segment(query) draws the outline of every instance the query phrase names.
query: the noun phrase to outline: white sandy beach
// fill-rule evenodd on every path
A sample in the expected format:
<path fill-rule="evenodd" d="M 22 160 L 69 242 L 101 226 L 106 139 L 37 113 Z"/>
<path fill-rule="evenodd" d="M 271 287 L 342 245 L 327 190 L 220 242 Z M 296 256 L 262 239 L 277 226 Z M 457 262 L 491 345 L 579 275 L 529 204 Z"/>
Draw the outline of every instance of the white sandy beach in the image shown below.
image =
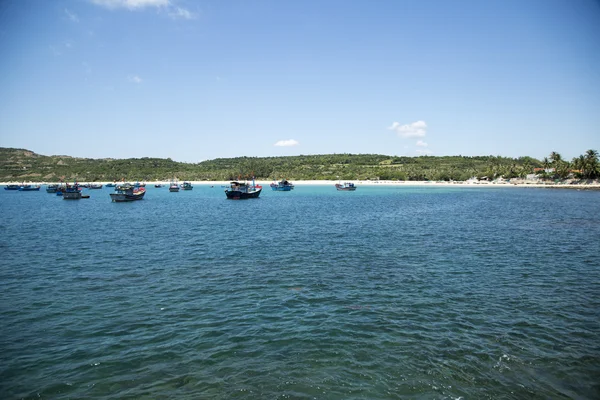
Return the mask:
<path fill-rule="evenodd" d="M 421 186 L 436 187 L 495 188 L 502 187 L 557 188 L 592 189 L 600 189 L 600 181 L 597 180 L 589 183 L 573 183 L 569 181 L 562 183 L 546 183 L 539 181 L 532 181 L 518 180 L 513 182 L 499 181 L 471 181 L 455 182 L 433 181 L 422 181 L 360 180 L 343 180 L 342 182 L 353 182 L 357 187 L 364 186 L 374 187 L 375 186 Z M 314 185 L 329 185 L 333 186 L 341 181 L 335 180 L 298 180 L 292 182 L 295 186 Z M 229 185 L 230 181 L 190 181 L 193 185 L 214 186 L 218 186 Z M 156 184 L 169 185 L 169 181 L 145 181 L 146 185 L 150 187 Z M 41 182 L 29 181 L 25 184 L 38 185 L 36 184 L 44 185 L 57 183 L 59 182 Z M 265 186 L 269 185 L 274 181 L 260 180 L 256 180 L 256 183 Z M 20 184 L 24 182 L 2 182 L 0 185 L 15 184 Z M 93 182 L 105 185 L 112 182 Z M 88 183 L 81 180 L 80 184 Z M 177 182 L 181 184 L 184 180 Z"/>

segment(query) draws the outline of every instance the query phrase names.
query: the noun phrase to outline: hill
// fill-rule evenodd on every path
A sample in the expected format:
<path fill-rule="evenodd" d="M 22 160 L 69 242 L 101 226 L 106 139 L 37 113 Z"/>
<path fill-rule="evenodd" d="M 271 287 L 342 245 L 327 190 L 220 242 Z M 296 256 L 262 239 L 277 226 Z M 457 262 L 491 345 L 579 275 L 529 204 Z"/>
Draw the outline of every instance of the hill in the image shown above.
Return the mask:
<path fill-rule="evenodd" d="M 475 157 L 455 156 L 434 157 L 430 156 L 402 157 L 372 154 L 342 154 L 306 155 L 279 157 L 251 157 L 221 158 L 195 163 L 183 163 L 161 158 L 97 159 L 71 157 L 64 155 L 44 156 L 25 149 L 0 148 L 0 181 L 40 181 L 77 180 L 83 182 L 133 180 L 147 181 L 176 179 L 183 180 L 229 180 L 254 176 L 258 179 L 273 180 L 284 178 L 295 180 L 375 179 L 394 180 L 465 180 L 474 176 L 503 177 L 510 178 L 532 173 L 534 168 L 543 166 L 540 161 L 530 157 L 510 158 L 495 156 L 479 156 Z"/>

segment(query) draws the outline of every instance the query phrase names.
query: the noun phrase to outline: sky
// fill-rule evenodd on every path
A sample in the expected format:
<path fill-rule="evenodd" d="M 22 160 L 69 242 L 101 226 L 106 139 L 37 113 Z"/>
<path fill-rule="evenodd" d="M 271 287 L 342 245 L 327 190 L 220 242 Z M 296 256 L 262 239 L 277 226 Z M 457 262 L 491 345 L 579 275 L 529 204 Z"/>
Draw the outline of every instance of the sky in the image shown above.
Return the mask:
<path fill-rule="evenodd" d="M 228 0 L 0 0 L 0 147 L 24 148 L 40 154 L 98 158 L 160 157 L 185 162 L 243 156 L 254 157 L 342 153 L 408 156 L 485 155 L 546 157 L 555 150 L 568 160 L 590 149 L 600 150 L 600 1 L 594 0 Z"/>

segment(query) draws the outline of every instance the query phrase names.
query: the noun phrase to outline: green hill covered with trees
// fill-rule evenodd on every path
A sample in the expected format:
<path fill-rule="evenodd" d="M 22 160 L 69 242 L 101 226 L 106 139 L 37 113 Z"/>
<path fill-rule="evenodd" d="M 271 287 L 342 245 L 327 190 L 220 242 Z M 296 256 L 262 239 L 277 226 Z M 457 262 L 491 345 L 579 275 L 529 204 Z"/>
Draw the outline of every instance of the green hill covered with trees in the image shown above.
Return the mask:
<path fill-rule="evenodd" d="M 569 163 L 563 160 L 558 153 L 552 153 L 551 160 L 542 161 L 529 157 L 510 158 L 497 156 L 441 156 L 402 157 L 372 154 L 344 154 L 306 155 L 279 157 L 251 157 L 221 158 L 195 163 L 183 163 L 161 158 L 99 159 L 79 158 L 61 155 L 45 156 L 24 149 L 0 148 L 0 181 L 44 181 L 75 180 L 88 182 L 101 181 L 151 181 L 155 180 L 166 181 L 173 179 L 199 181 L 204 180 L 229 180 L 254 176 L 258 179 L 273 180 L 284 178 L 292 180 L 375 180 L 449 180 L 462 181 L 472 177 L 505 178 L 523 177 L 534 172 L 535 168 L 550 168 L 555 165 L 561 173 L 567 173 L 576 163 L 587 166 L 590 177 L 598 176 L 598 153 L 592 150 Z M 578 173 L 583 174 L 586 170 L 581 168 Z"/>

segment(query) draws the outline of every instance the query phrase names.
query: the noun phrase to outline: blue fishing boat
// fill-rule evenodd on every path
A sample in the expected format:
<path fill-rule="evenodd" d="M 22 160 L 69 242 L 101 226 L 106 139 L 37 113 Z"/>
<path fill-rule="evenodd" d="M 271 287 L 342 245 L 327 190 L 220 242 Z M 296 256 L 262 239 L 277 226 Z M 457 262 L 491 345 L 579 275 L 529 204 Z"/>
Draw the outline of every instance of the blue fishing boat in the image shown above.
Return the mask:
<path fill-rule="evenodd" d="M 182 185 L 181 186 L 182 190 L 192 190 L 193 188 L 192 184 L 190 182 L 184 181 Z"/>
<path fill-rule="evenodd" d="M 275 182 L 271 183 L 270 186 L 271 187 L 273 191 L 290 191 L 294 189 L 294 185 L 290 182 L 286 180 L 281 180 L 283 181 Z"/>
<path fill-rule="evenodd" d="M 57 184 L 49 184 L 51 185 L 47 185 L 46 190 L 47 193 L 56 193 L 58 191 L 59 185 Z"/>
<path fill-rule="evenodd" d="M 39 191 L 41 187 L 40 185 L 23 185 L 18 188 L 19 191 Z"/>
<path fill-rule="evenodd" d="M 19 190 L 20 186 L 21 185 L 12 184 L 8 184 L 10 185 L 5 185 L 4 189 L 7 190 Z"/>
<path fill-rule="evenodd" d="M 61 184 L 57 186 L 56 195 L 59 196 L 63 196 L 63 194 L 66 190 L 66 185 L 62 184 Z"/>

